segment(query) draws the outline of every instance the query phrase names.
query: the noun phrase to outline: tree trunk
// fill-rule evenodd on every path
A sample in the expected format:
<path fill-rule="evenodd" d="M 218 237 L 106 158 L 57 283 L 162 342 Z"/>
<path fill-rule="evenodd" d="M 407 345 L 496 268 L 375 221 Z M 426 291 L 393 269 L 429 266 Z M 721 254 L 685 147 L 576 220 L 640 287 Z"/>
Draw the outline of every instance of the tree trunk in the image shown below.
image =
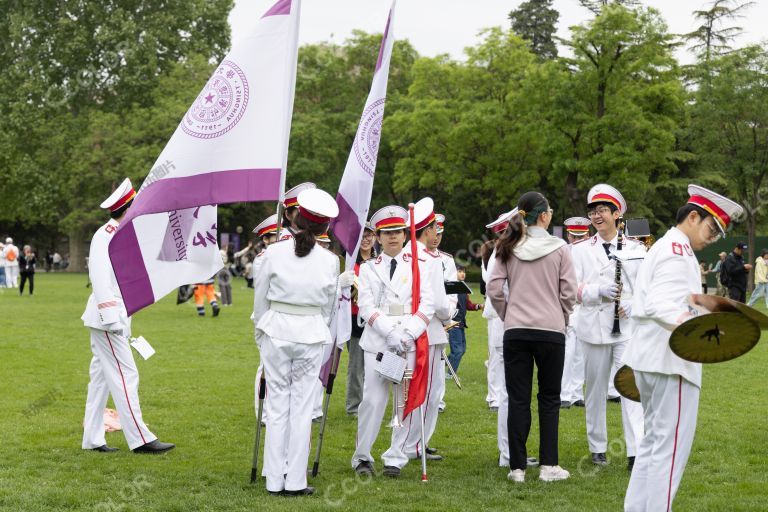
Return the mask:
<path fill-rule="evenodd" d="M 66 270 L 72 272 L 85 272 L 85 263 L 86 249 L 82 230 L 73 230 L 68 233 L 69 241 L 69 265 Z"/>
<path fill-rule="evenodd" d="M 567 174 L 565 186 L 567 187 L 565 191 L 569 206 L 571 212 L 579 212 L 584 210 L 585 206 L 585 202 L 579 193 L 578 186 L 578 171 L 572 171 Z"/>
<path fill-rule="evenodd" d="M 756 258 L 755 246 L 756 236 L 756 220 L 754 215 L 748 215 L 746 220 L 747 224 L 748 248 L 747 252 L 748 254 L 748 263 L 753 265 Z M 750 294 L 754 287 L 754 274 L 755 270 L 753 266 L 748 275 L 747 290 Z"/>

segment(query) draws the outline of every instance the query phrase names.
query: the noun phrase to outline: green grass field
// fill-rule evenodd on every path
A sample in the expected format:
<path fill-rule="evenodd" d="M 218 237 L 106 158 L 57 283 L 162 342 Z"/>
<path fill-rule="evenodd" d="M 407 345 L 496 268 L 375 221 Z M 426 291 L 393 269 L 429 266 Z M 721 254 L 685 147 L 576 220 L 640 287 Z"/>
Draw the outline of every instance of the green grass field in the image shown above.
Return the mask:
<path fill-rule="evenodd" d="M 356 479 L 349 465 L 355 442 L 356 419 L 343 413 L 345 355 L 333 397 L 319 476 L 309 482 L 319 490 L 315 496 L 298 500 L 268 496 L 262 483 L 248 485 L 255 425 L 253 394 L 258 357 L 249 316 L 253 300 L 242 279 L 233 282 L 234 304 L 217 317 L 198 318 L 192 305 L 175 306 L 175 295 L 135 315 L 133 333 L 146 336 L 158 353 L 147 362 L 136 356 L 141 376 L 140 395 L 144 419 L 161 440 L 175 442 L 177 449 L 163 456 L 132 455 L 121 432 L 107 434 L 108 443 L 121 449 L 116 454 L 87 453 L 80 448 L 90 353 L 88 332 L 79 319 L 89 294 L 84 275 L 38 274 L 36 296 L 19 298 L 15 290 L 0 291 L 0 511 L 63 510 L 182 511 L 201 510 L 447 510 L 621 510 L 628 477 L 622 445 L 619 406 L 608 404 L 612 465 L 596 473 L 589 463 L 583 409 L 562 410 L 560 429 L 560 464 L 573 473 L 569 481 L 545 484 L 537 480 L 538 470 L 530 470 L 524 486 L 506 481 L 506 470 L 496 466 L 496 417 L 486 406 L 485 360 L 487 352 L 485 322 L 478 313 L 469 313 L 468 351 L 459 369 L 465 389 L 461 392 L 449 383 L 446 412 L 441 415 L 433 444 L 446 458 L 429 466 L 430 482 L 420 483 L 418 464 L 408 464 L 400 479 Z M 706 368 L 694 448 L 675 504 L 677 510 L 768 510 L 768 404 L 766 378 L 768 348 L 764 342 L 743 358 Z M 373 453 L 377 457 L 388 447 L 389 431 L 385 425 Z M 536 413 L 528 448 L 535 456 L 538 444 Z"/>

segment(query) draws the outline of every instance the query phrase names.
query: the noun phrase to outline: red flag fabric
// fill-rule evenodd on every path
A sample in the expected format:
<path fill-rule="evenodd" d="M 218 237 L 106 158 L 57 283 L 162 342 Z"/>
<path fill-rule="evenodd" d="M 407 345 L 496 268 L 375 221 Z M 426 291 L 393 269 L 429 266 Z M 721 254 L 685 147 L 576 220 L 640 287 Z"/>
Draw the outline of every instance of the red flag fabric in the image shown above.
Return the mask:
<path fill-rule="evenodd" d="M 416 340 L 416 357 L 413 375 L 408 392 L 408 396 L 402 417 L 407 417 L 411 412 L 423 404 L 426 398 L 428 383 L 428 367 L 429 347 L 426 329 L 423 334 Z M 414 218 L 414 206 L 412 203 L 409 207 L 411 248 L 412 279 L 412 314 L 417 313 L 420 303 L 420 279 L 418 251 Z"/>

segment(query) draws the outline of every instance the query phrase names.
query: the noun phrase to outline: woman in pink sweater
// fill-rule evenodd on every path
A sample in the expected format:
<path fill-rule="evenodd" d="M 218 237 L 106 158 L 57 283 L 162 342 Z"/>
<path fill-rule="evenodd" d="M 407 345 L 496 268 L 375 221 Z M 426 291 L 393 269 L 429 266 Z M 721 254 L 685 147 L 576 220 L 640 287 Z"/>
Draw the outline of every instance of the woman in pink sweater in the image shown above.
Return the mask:
<path fill-rule="evenodd" d="M 552 211 L 546 198 L 538 192 L 527 192 L 519 199 L 517 211 L 510 221 L 509 226 L 498 241 L 492 258 L 495 259 L 487 287 L 487 296 L 504 323 L 503 355 L 506 387 L 509 399 L 507 424 L 510 448 L 510 472 L 507 478 L 516 482 L 524 482 L 527 456 L 526 445 L 531 423 L 531 398 L 534 361 L 538 369 L 538 402 L 540 433 L 539 455 L 541 466 L 539 478 L 544 481 L 566 480 L 570 473 L 558 466 L 558 434 L 560 403 L 559 398 L 564 359 L 566 326 L 576 298 L 576 280 L 570 253 L 564 240 L 548 234 L 547 229 L 552 219 Z"/>

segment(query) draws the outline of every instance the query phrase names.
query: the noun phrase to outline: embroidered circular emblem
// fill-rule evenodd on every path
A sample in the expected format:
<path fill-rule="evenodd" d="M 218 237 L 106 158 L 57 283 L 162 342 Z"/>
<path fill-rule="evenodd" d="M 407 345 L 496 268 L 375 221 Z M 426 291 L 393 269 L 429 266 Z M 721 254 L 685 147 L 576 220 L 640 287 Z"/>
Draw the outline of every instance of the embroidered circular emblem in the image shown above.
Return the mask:
<path fill-rule="evenodd" d="M 383 119 L 385 98 L 382 98 L 371 104 L 363 113 L 359 129 L 354 141 L 353 148 L 358 162 L 365 172 L 373 178 L 375 171 L 378 149 Z"/>
<path fill-rule="evenodd" d="M 249 86 L 245 74 L 234 62 L 227 60 L 222 62 L 196 99 L 183 119 L 181 126 L 183 131 L 191 136 L 204 139 L 210 139 L 218 137 L 226 133 L 236 125 L 242 117 L 247 107 L 249 95 Z"/>

